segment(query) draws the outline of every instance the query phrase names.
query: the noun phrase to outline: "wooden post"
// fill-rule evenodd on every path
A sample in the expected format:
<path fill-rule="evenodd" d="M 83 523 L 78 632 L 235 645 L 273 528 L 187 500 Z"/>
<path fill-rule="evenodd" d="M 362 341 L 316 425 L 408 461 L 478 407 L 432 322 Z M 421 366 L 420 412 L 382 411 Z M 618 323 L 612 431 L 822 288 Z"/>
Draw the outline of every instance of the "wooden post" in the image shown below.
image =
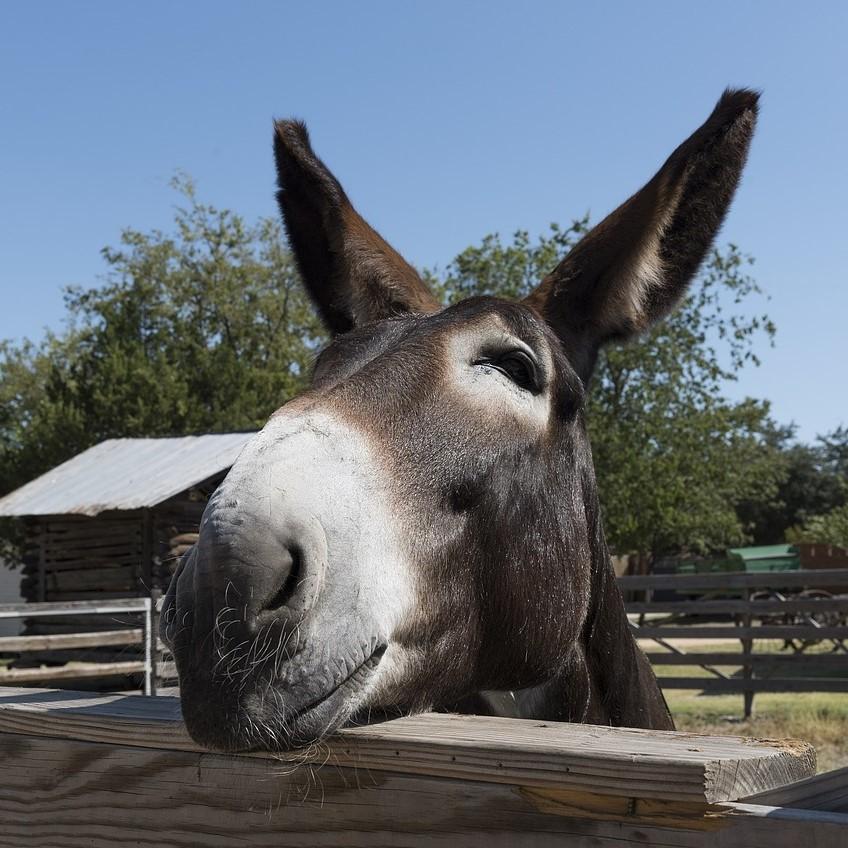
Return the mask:
<path fill-rule="evenodd" d="M 751 659 L 753 644 L 753 638 L 742 638 L 743 677 L 746 682 L 753 677 L 753 669 Z M 751 718 L 753 705 L 754 691 L 750 689 L 745 689 L 743 693 L 744 702 L 743 711 L 743 715 L 745 719 Z M 743 627 L 749 630 L 752 625 L 752 616 L 749 610 L 743 614 L 742 619 Z M 750 601 L 752 590 L 750 587 L 746 587 L 743 592 L 746 601 Z"/>
<path fill-rule="evenodd" d="M 148 696 L 154 694 L 153 689 L 153 642 L 154 638 L 153 629 L 152 600 L 147 597 L 145 610 L 143 614 L 144 652 L 143 695 Z"/>
<path fill-rule="evenodd" d="M 145 508 L 142 512 L 141 566 L 140 582 L 141 582 L 144 590 L 144 594 L 149 594 L 153 588 L 153 524 L 150 509 Z"/>
<path fill-rule="evenodd" d="M 149 694 L 155 696 L 160 686 L 161 651 L 159 645 L 160 605 L 162 597 L 162 589 L 155 587 L 151 590 L 150 599 L 151 604 L 150 617 L 151 673 L 151 682 Z"/>
<path fill-rule="evenodd" d="M 38 567 L 38 575 L 37 602 L 46 602 L 46 591 L 45 530 L 43 524 L 39 527 L 38 534 L 38 548 L 39 552 Z"/>

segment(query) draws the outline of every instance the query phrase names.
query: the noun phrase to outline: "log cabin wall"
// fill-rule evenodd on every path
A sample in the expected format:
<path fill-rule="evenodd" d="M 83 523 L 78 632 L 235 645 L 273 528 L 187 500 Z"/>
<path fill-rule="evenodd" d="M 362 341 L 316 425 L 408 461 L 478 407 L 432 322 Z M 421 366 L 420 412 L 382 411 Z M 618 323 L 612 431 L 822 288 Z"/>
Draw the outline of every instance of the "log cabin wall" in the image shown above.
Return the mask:
<path fill-rule="evenodd" d="M 93 518 L 74 515 L 39 517 L 27 520 L 27 551 L 24 562 L 22 585 L 22 597 L 29 602 L 106 599 L 138 594 L 138 580 L 142 566 L 142 510 L 131 512 L 105 512 Z"/>
<path fill-rule="evenodd" d="M 95 517 L 76 515 L 43 516 L 26 519 L 26 546 L 23 560 L 21 590 L 22 597 L 29 602 L 62 602 L 78 600 L 105 600 L 148 595 L 153 587 L 166 591 L 180 557 L 196 540 L 202 514 L 209 497 L 223 477 L 222 473 L 152 508 L 129 511 L 106 511 Z M 23 635 L 44 635 L 65 633 L 107 631 L 141 626 L 140 615 L 86 616 L 33 618 L 24 620 Z M 131 660 L 141 651 L 140 645 L 56 651 L 31 652 L 21 656 L 14 666 L 27 667 L 60 662 L 115 662 Z"/>

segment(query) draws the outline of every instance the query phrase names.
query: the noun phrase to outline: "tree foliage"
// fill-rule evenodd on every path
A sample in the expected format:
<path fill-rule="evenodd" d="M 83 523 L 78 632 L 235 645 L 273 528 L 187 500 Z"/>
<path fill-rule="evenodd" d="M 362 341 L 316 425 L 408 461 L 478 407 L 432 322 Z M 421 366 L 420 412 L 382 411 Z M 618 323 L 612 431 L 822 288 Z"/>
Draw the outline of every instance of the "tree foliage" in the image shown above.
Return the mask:
<path fill-rule="evenodd" d="M 787 541 L 794 542 L 811 542 L 836 545 L 848 549 L 848 502 L 824 514 L 813 516 L 806 521 L 802 526 L 790 528 L 787 532 Z"/>
<path fill-rule="evenodd" d="M 813 516 L 821 516 L 844 504 L 848 493 L 848 472 L 845 446 L 848 441 L 848 430 L 840 427 L 832 433 L 821 437 L 812 445 L 799 443 L 796 438 L 795 427 L 774 425 L 766 435 L 767 442 L 778 452 L 782 460 L 784 471 L 773 497 L 763 498 L 756 493 L 738 505 L 738 511 L 754 544 L 766 544 L 782 540 L 789 529 L 805 525 Z"/>
<path fill-rule="evenodd" d="M 69 324 L 64 335 L 49 335 L 41 344 L 3 345 L 0 355 L 0 492 L 7 492 L 94 443 L 110 437 L 155 436 L 260 428 L 269 414 L 300 389 L 323 332 L 303 291 L 277 222 L 265 219 L 250 227 L 239 215 L 199 202 L 192 181 L 182 176 L 173 181 L 182 201 L 175 211 L 173 232 L 124 230 L 119 247 L 101 251 L 108 270 L 101 286 L 65 290 Z"/>

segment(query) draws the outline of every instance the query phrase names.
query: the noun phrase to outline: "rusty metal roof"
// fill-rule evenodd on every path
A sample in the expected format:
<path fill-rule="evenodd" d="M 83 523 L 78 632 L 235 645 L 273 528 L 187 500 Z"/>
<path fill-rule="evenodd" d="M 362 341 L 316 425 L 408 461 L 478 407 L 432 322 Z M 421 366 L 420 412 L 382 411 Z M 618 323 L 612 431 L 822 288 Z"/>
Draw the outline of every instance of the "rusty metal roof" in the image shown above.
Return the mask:
<path fill-rule="evenodd" d="M 253 433 L 229 433 L 167 438 L 137 438 L 111 439 L 97 444 L 0 499 L 0 516 L 25 516 L 75 514 L 94 516 L 106 510 L 130 510 L 154 506 L 195 485 L 229 469 Z"/>

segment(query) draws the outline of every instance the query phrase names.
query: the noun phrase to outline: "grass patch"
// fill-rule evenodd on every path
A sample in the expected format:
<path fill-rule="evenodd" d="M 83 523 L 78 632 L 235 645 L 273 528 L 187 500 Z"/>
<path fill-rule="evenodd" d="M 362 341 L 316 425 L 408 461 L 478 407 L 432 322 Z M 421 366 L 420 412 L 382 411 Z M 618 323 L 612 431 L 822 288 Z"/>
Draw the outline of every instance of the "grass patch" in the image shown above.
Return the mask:
<path fill-rule="evenodd" d="M 848 766 L 848 695 L 837 693 L 758 693 L 754 700 L 754 713 L 750 720 L 742 720 L 742 695 L 717 695 L 705 696 L 689 690 L 666 690 L 665 694 L 678 730 L 717 735 L 736 735 L 763 738 L 796 738 L 813 744 L 817 752 L 817 767 L 820 772 Z"/>

